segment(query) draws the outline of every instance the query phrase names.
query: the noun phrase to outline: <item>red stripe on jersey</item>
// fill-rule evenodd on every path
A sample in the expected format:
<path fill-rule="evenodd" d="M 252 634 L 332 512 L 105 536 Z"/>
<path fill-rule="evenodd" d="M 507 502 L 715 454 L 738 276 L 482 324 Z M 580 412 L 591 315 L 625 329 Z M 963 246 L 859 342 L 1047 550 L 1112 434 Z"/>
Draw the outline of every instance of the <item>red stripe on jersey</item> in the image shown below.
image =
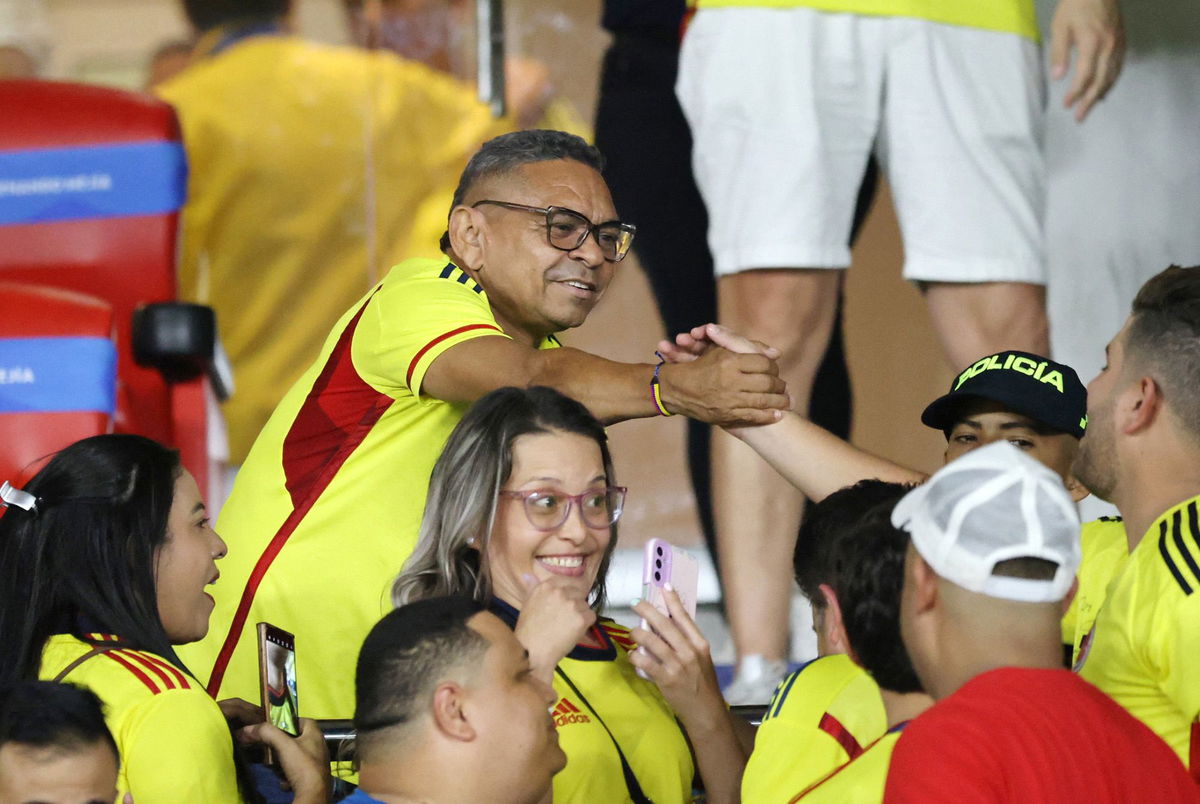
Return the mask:
<path fill-rule="evenodd" d="M 1192 778 L 1200 785 L 1200 721 L 1192 723 L 1190 739 L 1189 764 L 1189 770 Z"/>
<path fill-rule="evenodd" d="M 148 675 L 119 655 L 114 651 L 110 651 L 102 654 L 127 669 L 137 678 L 155 695 L 159 694 L 161 691 L 156 684 Z"/>
<path fill-rule="evenodd" d="M 819 723 L 818 728 L 832 736 L 847 753 L 851 760 L 862 754 L 863 749 L 855 737 L 830 713 L 826 712 Z"/>
<path fill-rule="evenodd" d="M 406 373 L 405 383 L 411 390 L 411 380 L 420 359 L 433 347 L 445 340 L 462 333 L 480 329 L 494 330 L 503 334 L 502 330 L 497 326 L 485 324 L 474 324 L 458 328 L 439 336 L 428 343 L 418 351 L 412 359 Z"/>
<path fill-rule="evenodd" d="M 145 659 L 157 665 L 164 670 L 174 678 L 177 686 L 182 689 L 191 689 L 192 682 L 188 676 L 177 667 L 165 659 L 154 654 L 142 653 L 141 656 Z"/>
<path fill-rule="evenodd" d="M 152 662 L 145 656 L 139 652 L 128 650 L 116 651 L 123 657 L 143 666 L 159 678 L 165 686 L 165 689 L 175 689 L 177 686 L 171 677 L 167 674 L 163 668 Z"/>
<path fill-rule="evenodd" d="M 375 390 L 358 375 L 353 365 L 351 350 L 352 339 L 362 315 L 370 302 L 369 297 L 344 329 L 284 439 L 283 460 L 285 483 L 295 508 L 272 538 L 252 570 L 217 658 L 207 688 L 210 695 L 216 697 L 233 652 L 237 645 L 259 585 L 282 548 L 351 454 L 362 442 L 392 402 L 392 398 Z"/>

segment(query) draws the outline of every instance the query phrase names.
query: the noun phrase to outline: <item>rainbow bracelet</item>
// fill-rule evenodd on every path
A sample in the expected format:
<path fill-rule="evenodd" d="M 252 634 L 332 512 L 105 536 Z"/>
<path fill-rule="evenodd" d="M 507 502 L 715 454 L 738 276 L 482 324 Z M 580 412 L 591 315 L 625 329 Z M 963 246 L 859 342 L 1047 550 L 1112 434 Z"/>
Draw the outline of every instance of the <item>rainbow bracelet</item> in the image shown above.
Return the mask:
<path fill-rule="evenodd" d="M 651 393 L 653 402 L 661 416 L 670 416 L 675 415 L 666 409 L 663 403 L 661 394 L 659 373 L 661 368 L 666 362 L 665 358 L 657 350 L 655 353 L 661 361 L 655 366 L 653 376 L 650 382 Z"/>

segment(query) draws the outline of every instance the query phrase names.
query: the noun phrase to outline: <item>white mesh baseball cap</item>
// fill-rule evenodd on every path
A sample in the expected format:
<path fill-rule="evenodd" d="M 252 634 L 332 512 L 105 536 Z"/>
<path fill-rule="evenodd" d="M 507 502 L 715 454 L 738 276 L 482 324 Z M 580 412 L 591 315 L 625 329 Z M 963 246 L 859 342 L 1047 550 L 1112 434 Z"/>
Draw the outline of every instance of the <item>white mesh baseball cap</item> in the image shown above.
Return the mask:
<path fill-rule="evenodd" d="M 943 467 L 924 484 L 912 490 L 896 504 L 891 520 L 893 525 L 910 533 L 915 549 L 939 576 L 972 592 L 1023 602 L 1050 602 L 1062 600 L 1069 591 L 1081 558 L 1078 510 L 1057 474 L 1007 442 L 999 442 L 971 451 Z M 1056 563 L 1057 570 L 1052 580 L 1035 580 L 993 575 L 994 567 L 1001 561 L 1029 557 Z"/>

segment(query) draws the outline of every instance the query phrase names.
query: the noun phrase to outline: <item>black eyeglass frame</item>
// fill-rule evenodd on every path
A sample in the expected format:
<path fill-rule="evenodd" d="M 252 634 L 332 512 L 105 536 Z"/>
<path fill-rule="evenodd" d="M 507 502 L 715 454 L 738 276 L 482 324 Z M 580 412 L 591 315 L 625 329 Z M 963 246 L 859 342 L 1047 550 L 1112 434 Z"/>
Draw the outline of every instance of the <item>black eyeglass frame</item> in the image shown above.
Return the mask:
<path fill-rule="evenodd" d="M 605 244 L 600 239 L 600 230 L 605 227 L 616 227 L 618 231 L 627 236 L 624 240 L 624 247 L 618 242 L 613 256 L 604 253 L 605 260 L 614 263 L 619 262 L 627 256 L 636 232 L 636 225 L 616 220 L 594 223 L 580 212 L 566 207 L 552 206 L 542 208 L 511 202 L 486 199 L 471 204 L 473 209 L 481 205 L 493 205 L 509 209 L 537 213 L 545 215 L 545 224 L 548 242 L 554 248 L 568 252 L 578 249 L 583 245 L 589 235 L 593 237 L 603 253 Z M 582 231 L 576 243 L 569 248 L 555 243 L 552 234 L 552 216 L 556 213 L 566 213 L 579 219 L 585 223 L 587 228 Z"/>

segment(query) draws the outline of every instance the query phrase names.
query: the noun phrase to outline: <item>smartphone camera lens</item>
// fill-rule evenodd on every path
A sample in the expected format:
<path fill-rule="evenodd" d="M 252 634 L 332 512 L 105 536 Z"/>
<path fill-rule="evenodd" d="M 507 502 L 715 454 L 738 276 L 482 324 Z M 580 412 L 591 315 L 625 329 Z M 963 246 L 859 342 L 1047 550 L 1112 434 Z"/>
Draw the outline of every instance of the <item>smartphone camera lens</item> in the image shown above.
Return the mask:
<path fill-rule="evenodd" d="M 654 574 L 654 578 L 656 582 L 661 581 L 661 573 L 656 571 Z"/>
<path fill-rule="evenodd" d="M 662 547 L 656 547 L 656 551 L 657 555 L 661 557 L 663 555 L 663 551 Z"/>
<path fill-rule="evenodd" d="M 661 569 L 662 567 L 662 563 L 661 559 L 657 559 L 656 558 L 655 563 L 656 568 Z"/>

